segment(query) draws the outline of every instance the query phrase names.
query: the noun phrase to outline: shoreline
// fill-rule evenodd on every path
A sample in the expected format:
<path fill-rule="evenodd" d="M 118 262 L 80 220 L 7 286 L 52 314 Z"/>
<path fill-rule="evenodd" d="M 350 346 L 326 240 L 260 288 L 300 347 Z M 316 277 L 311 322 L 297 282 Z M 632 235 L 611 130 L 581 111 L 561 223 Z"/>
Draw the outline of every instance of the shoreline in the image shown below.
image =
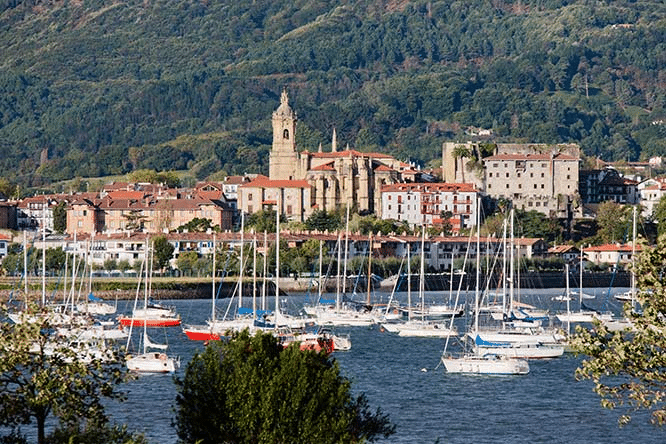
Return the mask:
<path fill-rule="evenodd" d="M 153 297 L 161 299 L 211 299 L 213 294 L 212 283 L 209 278 L 156 277 L 151 284 Z M 137 290 L 136 278 L 94 278 L 92 282 L 92 291 L 95 296 L 108 300 L 125 300 L 134 298 Z M 447 291 L 451 288 L 456 289 L 469 290 L 475 287 L 476 275 L 453 275 L 453 283 L 450 274 L 426 274 L 424 286 L 426 291 Z M 524 273 L 517 277 L 519 288 L 528 289 L 565 288 L 565 277 L 562 272 Z M 631 276 L 629 272 L 605 273 L 584 273 L 583 278 L 583 288 L 628 288 L 631 284 Z M 292 293 L 300 294 L 309 292 L 318 293 L 317 283 L 312 277 L 282 277 L 279 282 L 280 294 L 285 297 Z M 216 282 L 215 296 L 220 300 L 233 296 L 237 290 L 237 278 L 227 278 Z M 374 282 L 371 290 L 391 292 L 396 285 L 397 276 Z M 0 289 L 0 300 L 6 302 L 11 295 L 14 300 L 22 300 L 24 296 L 23 287 L 15 288 Z M 348 290 L 353 288 L 361 289 L 361 293 L 367 292 L 367 280 L 363 277 L 348 277 L 346 286 Z M 50 299 L 64 298 L 62 289 L 56 290 L 57 281 L 50 278 L 47 282 L 46 296 Z M 31 301 L 41 298 L 41 282 L 31 281 L 29 292 Z M 337 285 L 335 278 L 330 277 L 324 281 L 323 293 L 335 293 Z M 252 295 L 254 291 L 254 284 L 251 278 L 244 278 L 243 295 Z M 275 295 L 275 279 L 267 281 L 266 294 Z M 570 289 L 580 288 L 578 275 L 570 278 Z M 76 292 L 79 299 L 87 297 L 89 291 L 87 285 Z M 499 288 L 498 277 L 492 276 L 487 288 Z M 407 285 L 406 280 L 403 276 L 396 291 L 406 291 Z M 412 276 L 412 289 L 418 289 L 419 276 Z M 258 279 L 256 293 L 262 294 L 261 283 Z M 486 287 L 486 276 L 480 276 L 480 280 Z M 5 280 L 6 286 L 11 284 Z"/>

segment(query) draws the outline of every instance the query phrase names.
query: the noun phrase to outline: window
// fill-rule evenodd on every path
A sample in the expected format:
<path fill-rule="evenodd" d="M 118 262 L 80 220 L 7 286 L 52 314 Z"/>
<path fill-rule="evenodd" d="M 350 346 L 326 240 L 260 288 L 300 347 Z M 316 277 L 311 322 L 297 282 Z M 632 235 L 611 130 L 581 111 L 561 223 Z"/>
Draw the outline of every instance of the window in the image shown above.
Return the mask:
<path fill-rule="evenodd" d="M 286 128 L 283 132 L 283 137 L 285 140 L 289 140 L 289 130 L 287 129 Z"/>
<path fill-rule="evenodd" d="M 567 175 L 566 178 L 568 181 L 570 179 L 570 175 Z"/>
<path fill-rule="evenodd" d="M 544 178 L 545 177 L 543 172 L 542 174 L 541 172 L 541 177 Z"/>
<path fill-rule="evenodd" d="M 509 185 L 507 182 L 506 187 L 506 189 L 509 189 Z"/>
<path fill-rule="evenodd" d="M 534 189 L 537 189 L 537 184 L 534 184 Z"/>
<path fill-rule="evenodd" d="M 292 205 L 287 205 L 287 214 L 293 214 L 292 207 Z"/>
<path fill-rule="evenodd" d="M 519 190 L 520 189 L 522 189 L 522 185 L 520 182 L 518 185 Z"/>
<path fill-rule="evenodd" d="M 544 184 L 541 184 L 541 189 L 544 189 Z"/>
<path fill-rule="evenodd" d="M 492 177 L 492 172 L 489 172 L 489 177 Z"/>
<path fill-rule="evenodd" d="M 253 199 L 253 195 L 252 193 L 248 193 L 248 201 L 252 201 Z"/>
<path fill-rule="evenodd" d="M 509 178 L 509 174 L 507 171 L 506 176 L 506 178 Z"/>
<path fill-rule="evenodd" d="M 253 212 L 253 207 L 252 205 L 248 205 L 248 213 L 252 214 Z"/>

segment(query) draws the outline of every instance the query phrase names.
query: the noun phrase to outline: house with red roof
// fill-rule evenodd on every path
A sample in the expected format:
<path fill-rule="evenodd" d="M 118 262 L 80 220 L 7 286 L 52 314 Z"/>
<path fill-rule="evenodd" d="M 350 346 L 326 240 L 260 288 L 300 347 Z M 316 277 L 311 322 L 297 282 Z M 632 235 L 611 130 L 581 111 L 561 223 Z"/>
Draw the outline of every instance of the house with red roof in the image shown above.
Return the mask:
<path fill-rule="evenodd" d="M 641 253 L 642 248 L 640 244 L 636 244 L 634 248 L 631 243 L 625 244 L 621 244 L 607 244 L 596 246 L 592 246 L 584 247 L 583 250 L 584 257 L 589 261 L 598 265 L 607 264 L 614 267 L 617 264 L 625 265 L 630 264 L 634 253 L 637 254 Z"/>

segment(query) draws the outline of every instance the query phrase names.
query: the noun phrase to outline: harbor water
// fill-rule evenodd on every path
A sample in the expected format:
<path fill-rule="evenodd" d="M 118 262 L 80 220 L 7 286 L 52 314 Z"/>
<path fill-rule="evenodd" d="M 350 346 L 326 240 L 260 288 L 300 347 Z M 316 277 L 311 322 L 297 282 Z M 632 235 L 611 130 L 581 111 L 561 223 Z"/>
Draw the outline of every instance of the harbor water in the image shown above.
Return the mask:
<path fill-rule="evenodd" d="M 530 361 L 530 374 L 523 376 L 496 377 L 454 375 L 448 374 L 439 362 L 444 346 L 444 339 L 398 337 L 375 327 L 335 328 L 336 333 L 350 333 L 353 348 L 346 352 L 337 352 L 332 355 L 339 363 L 343 374 L 350 379 L 355 393 L 365 393 L 373 410 L 379 406 L 397 427 L 395 435 L 379 442 L 394 443 L 600 443 L 666 443 L 666 430 L 651 425 L 645 413 L 636 414 L 630 424 L 620 428 L 617 422 L 619 412 L 603 409 L 590 381 L 576 381 L 574 372 L 583 357 L 568 355 L 555 359 Z M 109 404 L 109 412 L 113 421 L 128 425 L 129 429 L 144 433 L 152 444 L 176 444 L 177 437 L 173 426 L 176 391 L 172 375 L 146 375 L 124 385 L 129 397 L 126 402 Z M 156 341 L 168 341 L 170 354 L 179 355 L 182 365 L 176 376 L 182 376 L 187 363 L 193 354 L 204 349 L 204 343 L 189 341 L 179 328 L 151 329 L 151 338 Z M 185 324 L 201 324 L 211 316 L 211 300 L 175 300 L 166 302 L 176 306 Z M 563 290 L 547 289 L 522 293 L 523 301 L 551 311 L 567 308 L 552 299 Z M 604 291 L 600 291 L 594 301 L 585 301 L 592 306 L 606 306 L 617 311 L 620 306 Z M 306 296 L 290 296 L 282 300 L 290 309 L 297 310 Z M 450 296 L 446 293 L 427 292 L 426 302 L 441 302 Z M 458 331 L 465 331 L 465 318 L 457 321 Z M 218 305 L 223 311 L 228 301 L 219 300 Z M 405 303 L 407 297 L 403 293 L 395 295 Z M 388 294 L 372 296 L 386 301 Z M 120 310 L 131 310 L 121 303 Z M 251 302 L 247 299 L 244 306 L 250 306 Z"/>

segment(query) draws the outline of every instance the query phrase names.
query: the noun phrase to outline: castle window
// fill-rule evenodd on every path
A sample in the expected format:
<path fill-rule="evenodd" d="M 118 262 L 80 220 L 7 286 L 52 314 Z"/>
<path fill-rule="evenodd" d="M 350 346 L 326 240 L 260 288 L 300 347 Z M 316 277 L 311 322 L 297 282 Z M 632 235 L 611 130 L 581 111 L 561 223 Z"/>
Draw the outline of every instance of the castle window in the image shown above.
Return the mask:
<path fill-rule="evenodd" d="M 289 140 L 289 130 L 287 129 L 285 129 L 283 133 L 283 137 L 285 140 Z"/>

